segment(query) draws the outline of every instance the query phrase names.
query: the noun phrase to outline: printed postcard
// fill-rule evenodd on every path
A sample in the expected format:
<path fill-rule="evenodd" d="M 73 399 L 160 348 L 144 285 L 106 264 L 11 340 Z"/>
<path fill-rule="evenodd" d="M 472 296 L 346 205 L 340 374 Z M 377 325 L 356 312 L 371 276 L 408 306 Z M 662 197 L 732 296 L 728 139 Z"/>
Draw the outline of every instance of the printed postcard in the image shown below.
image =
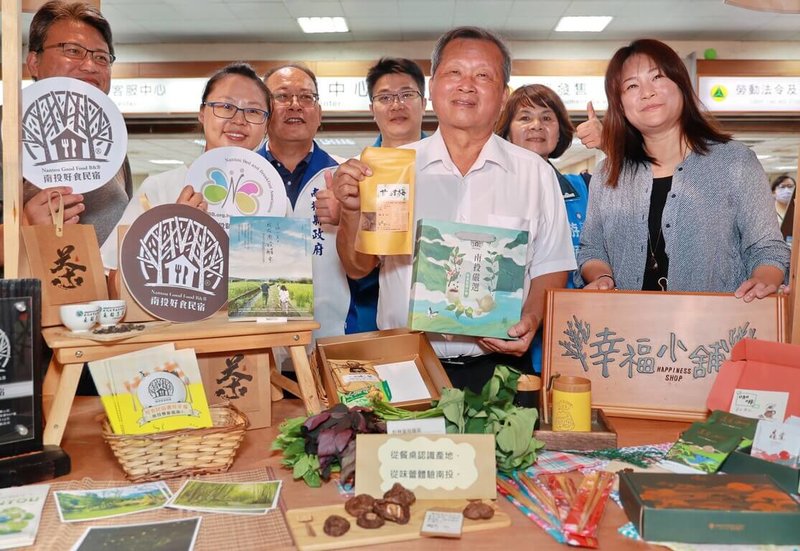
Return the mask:
<path fill-rule="evenodd" d="M 168 505 L 173 508 L 194 510 L 207 512 L 234 513 L 265 513 L 276 507 L 280 493 L 281 481 L 247 482 L 237 483 L 215 482 L 191 479 L 186 481 L 174 496 Z"/>
<path fill-rule="evenodd" d="M 155 482 L 130 486 L 94 490 L 60 491 L 54 492 L 55 501 L 62 522 L 81 522 L 126 515 L 163 508 L 172 496 L 171 492 L 165 482 Z"/>
<path fill-rule="evenodd" d="M 254 216 L 231 216 L 230 221 L 230 248 L 228 298 L 228 312 L 230 320 L 246 320 L 264 318 L 291 319 L 313 319 L 312 255 L 322 253 L 316 249 L 322 245 L 314 243 L 310 220 L 297 218 Z M 313 232 L 322 231 L 314 228 Z"/>

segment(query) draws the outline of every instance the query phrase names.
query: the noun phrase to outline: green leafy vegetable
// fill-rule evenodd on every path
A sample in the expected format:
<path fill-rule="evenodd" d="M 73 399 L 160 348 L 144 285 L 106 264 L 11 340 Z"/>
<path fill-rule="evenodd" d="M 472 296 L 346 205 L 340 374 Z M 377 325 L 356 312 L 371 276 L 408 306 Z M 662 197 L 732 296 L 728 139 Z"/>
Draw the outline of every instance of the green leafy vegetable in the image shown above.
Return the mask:
<path fill-rule="evenodd" d="M 506 473 L 528 467 L 536 461 L 537 453 L 545 445 L 532 436 L 538 413 L 535 408 L 518 407 L 513 404 L 520 373 L 508 366 L 497 365 L 492 377 L 484 386 L 480 395 L 471 391 L 452 388 L 443 388 L 440 400 L 430 409 L 422 411 L 411 411 L 395 407 L 383 401 L 374 402 L 373 407 L 376 414 L 387 420 L 422 418 L 445 416 L 447 433 L 494 434 L 497 469 Z"/>
<path fill-rule="evenodd" d="M 320 487 L 323 480 L 328 481 L 332 472 L 341 471 L 341 478 L 345 481 L 351 481 L 355 473 L 355 438 L 357 434 L 385 432 L 385 425 L 371 410 L 359 407 L 348 408 L 342 404 L 337 405 L 314 416 L 288 419 L 281 424 L 279 436 L 272 442 L 271 450 L 282 450 L 283 458 L 280 464 L 293 470 L 293 479 L 303 479 L 310 487 Z"/>

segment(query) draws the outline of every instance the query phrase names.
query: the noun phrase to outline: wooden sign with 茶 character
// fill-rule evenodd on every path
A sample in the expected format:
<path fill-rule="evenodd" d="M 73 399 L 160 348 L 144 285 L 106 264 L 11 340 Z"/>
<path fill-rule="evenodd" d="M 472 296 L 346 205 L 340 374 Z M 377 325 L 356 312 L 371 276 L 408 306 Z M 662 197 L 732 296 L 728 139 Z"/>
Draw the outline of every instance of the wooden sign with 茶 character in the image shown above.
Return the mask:
<path fill-rule="evenodd" d="M 706 398 L 722 363 L 728 358 L 734 345 L 746 337 L 778 342 L 784 339 L 783 312 L 784 298 L 776 295 L 746 303 L 731 294 L 569 290 L 547 290 L 544 337 L 543 374 L 545 382 L 554 374 L 581 376 L 591 379 L 592 406 L 603 409 L 606 414 L 630 417 L 687 420 L 704 419 L 706 415 Z"/>

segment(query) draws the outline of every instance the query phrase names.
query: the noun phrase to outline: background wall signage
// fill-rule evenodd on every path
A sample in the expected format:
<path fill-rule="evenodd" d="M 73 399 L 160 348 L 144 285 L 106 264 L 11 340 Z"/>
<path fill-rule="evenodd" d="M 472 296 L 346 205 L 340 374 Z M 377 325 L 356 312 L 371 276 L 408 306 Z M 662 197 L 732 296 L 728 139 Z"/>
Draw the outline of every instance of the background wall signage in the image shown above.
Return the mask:
<path fill-rule="evenodd" d="M 698 93 L 701 100 L 710 111 L 769 112 L 796 111 L 800 110 L 800 77 L 779 77 L 699 77 Z"/>

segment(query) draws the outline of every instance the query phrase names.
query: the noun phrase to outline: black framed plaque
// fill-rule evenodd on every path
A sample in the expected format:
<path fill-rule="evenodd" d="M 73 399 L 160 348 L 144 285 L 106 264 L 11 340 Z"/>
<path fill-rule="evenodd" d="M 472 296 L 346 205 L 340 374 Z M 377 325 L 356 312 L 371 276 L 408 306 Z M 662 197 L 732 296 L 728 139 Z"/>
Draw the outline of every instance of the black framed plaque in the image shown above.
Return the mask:
<path fill-rule="evenodd" d="M 0 457 L 14 456 L 43 449 L 42 400 L 42 387 L 43 371 L 41 363 L 42 352 L 41 319 L 41 284 L 39 279 L 2 279 L 0 283 Z"/>

